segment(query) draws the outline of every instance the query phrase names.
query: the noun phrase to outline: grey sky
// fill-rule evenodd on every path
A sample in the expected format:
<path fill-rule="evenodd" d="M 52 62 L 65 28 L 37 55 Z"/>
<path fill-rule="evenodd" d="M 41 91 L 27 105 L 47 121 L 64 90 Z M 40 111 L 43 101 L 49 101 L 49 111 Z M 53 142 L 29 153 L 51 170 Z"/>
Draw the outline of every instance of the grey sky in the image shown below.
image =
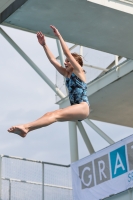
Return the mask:
<path fill-rule="evenodd" d="M 17 135 L 8 133 L 7 130 L 10 126 L 28 122 L 37 119 L 45 113 L 59 108 L 55 103 L 55 94 L 48 86 L 7 42 L 0 34 L 0 67 L 1 71 L 0 76 L 0 98 L 1 102 L 0 107 L 0 154 L 4 154 L 9 155 L 23 157 L 51 162 L 67 164 L 70 163 L 69 140 L 68 122 L 56 123 L 44 128 L 36 130 L 28 134 L 26 138 L 22 138 Z M 7 33 L 26 53 L 50 79 L 55 84 L 56 73 L 55 69 L 49 62 L 41 46 L 39 45 L 35 34 L 28 33 L 21 31 L 1 26 Z M 95 121 L 94 123 L 106 133 L 114 140 L 117 141 L 133 133 L 133 128 L 123 127 Z M 105 141 L 98 136 L 90 127 L 83 122 L 83 123 L 96 151 L 108 145 Z M 85 51 L 86 56 L 85 58 L 90 65 L 92 60 L 95 60 L 95 65 L 101 65 L 100 58 L 100 53 L 94 56 L 94 51 Z M 89 154 L 85 146 L 79 133 L 78 132 L 79 142 L 80 158 L 87 156 Z M 55 56 L 58 56 L 55 40 L 47 38 L 47 43 Z M 87 74 L 88 78 L 93 73 L 91 69 L 87 69 Z M 106 63 L 110 63 L 107 54 L 105 57 Z M 88 58 L 92 52 L 91 58 L 91 62 Z"/>

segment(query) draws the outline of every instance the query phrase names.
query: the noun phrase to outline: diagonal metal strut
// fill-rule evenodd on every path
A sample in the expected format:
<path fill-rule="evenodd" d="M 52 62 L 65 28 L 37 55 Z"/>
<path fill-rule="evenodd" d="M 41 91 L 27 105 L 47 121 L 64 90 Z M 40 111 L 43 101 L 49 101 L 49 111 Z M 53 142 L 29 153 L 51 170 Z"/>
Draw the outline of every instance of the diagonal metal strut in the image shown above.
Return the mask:
<path fill-rule="evenodd" d="M 100 129 L 93 123 L 87 118 L 88 119 L 83 120 L 94 130 L 105 140 L 110 144 L 114 144 L 115 142 L 108 136 Z"/>

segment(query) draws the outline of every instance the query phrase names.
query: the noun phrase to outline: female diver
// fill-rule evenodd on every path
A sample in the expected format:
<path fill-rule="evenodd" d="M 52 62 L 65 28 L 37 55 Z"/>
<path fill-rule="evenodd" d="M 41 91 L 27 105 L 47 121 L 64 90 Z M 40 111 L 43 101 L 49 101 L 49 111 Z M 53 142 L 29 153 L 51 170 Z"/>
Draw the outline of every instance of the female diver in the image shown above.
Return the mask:
<path fill-rule="evenodd" d="M 8 132 L 19 134 L 22 137 L 26 137 L 27 133 L 33 130 L 47 126 L 55 122 L 72 121 L 74 121 L 79 120 L 79 121 L 83 120 L 88 117 L 89 113 L 89 102 L 87 96 L 87 88 L 85 75 L 84 71 L 82 67 L 83 66 L 83 62 L 81 56 L 75 53 L 70 54 L 72 53 L 70 51 L 58 30 L 53 26 L 51 24 L 50 28 L 51 27 L 55 35 L 56 36 L 57 36 L 60 41 L 63 51 L 66 57 L 65 64 L 64 62 L 65 68 L 63 67 L 59 64 L 54 56 L 49 49 L 46 43 L 45 37 L 41 32 L 37 32 L 37 35 L 38 41 L 43 48 L 49 60 L 58 71 L 61 74 L 66 78 L 66 85 L 68 89 L 69 94 L 69 98 L 71 105 L 63 109 L 56 110 L 45 114 L 40 118 L 33 122 L 31 122 L 26 124 L 14 126 L 8 129 Z"/>

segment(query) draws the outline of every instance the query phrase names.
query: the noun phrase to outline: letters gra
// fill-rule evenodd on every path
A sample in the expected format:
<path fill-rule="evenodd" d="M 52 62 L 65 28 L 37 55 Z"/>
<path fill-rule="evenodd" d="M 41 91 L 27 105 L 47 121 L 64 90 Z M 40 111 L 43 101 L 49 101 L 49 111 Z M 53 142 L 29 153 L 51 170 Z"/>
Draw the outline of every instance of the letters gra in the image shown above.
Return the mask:
<path fill-rule="evenodd" d="M 129 171 L 133 170 L 133 142 L 130 142 L 129 144 L 123 145 L 118 148 L 111 151 L 107 153 L 106 154 L 96 158 L 93 160 L 86 163 L 85 164 L 78 167 L 80 180 L 81 180 L 81 189 L 90 188 L 91 188 L 102 183 L 110 180 L 122 175 L 123 174 Z"/>

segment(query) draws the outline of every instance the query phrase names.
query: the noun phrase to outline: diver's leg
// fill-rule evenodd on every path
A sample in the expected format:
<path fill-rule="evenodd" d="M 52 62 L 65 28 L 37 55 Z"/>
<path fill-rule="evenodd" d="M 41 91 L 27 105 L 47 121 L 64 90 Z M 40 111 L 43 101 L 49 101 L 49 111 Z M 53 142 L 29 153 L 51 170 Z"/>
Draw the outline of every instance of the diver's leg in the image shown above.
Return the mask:
<path fill-rule="evenodd" d="M 17 133 L 21 135 L 19 136 L 25 137 L 27 133 L 33 130 L 47 126 L 55 122 L 60 121 L 71 121 L 82 120 L 86 118 L 89 114 L 89 107 L 87 103 L 83 102 L 82 103 L 73 105 L 63 109 L 56 110 L 52 112 L 49 112 L 44 115 L 40 118 L 33 122 L 22 125 L 16 126 L 14 126 L 7 130 L 10 132 L 15 133 Z"/>

